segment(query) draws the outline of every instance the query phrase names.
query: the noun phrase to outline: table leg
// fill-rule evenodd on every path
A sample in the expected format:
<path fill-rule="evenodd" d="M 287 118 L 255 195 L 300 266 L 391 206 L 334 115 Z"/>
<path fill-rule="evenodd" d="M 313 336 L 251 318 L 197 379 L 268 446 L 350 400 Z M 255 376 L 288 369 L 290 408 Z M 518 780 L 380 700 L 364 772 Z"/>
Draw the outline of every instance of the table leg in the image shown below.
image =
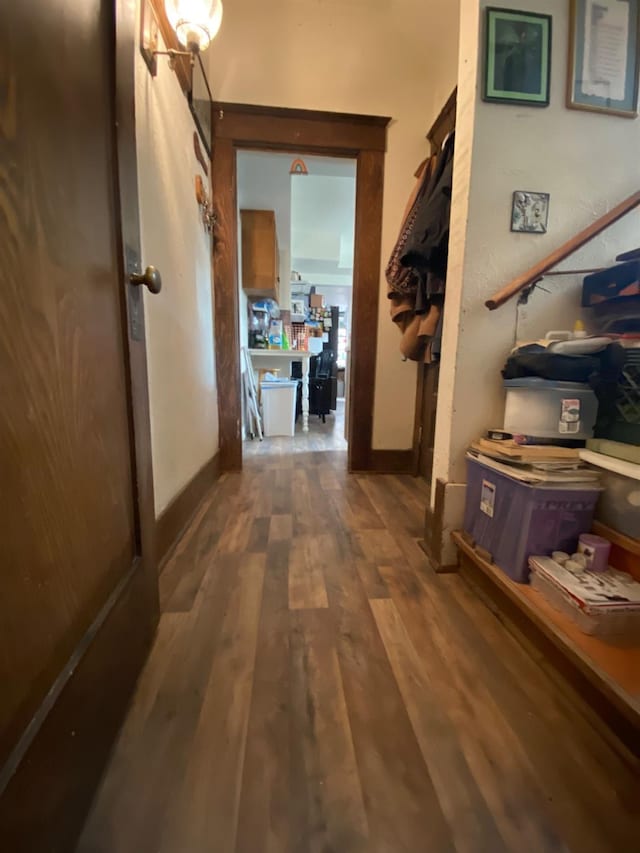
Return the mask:
<path fill-rule="evenodd" d="M 302 358 L 302 404 L 303 426 L 303 432 L 305 433 L 309 432 L 309 427 L 308 423 L 309 419 L 309 380 L 310 358 Z"/>

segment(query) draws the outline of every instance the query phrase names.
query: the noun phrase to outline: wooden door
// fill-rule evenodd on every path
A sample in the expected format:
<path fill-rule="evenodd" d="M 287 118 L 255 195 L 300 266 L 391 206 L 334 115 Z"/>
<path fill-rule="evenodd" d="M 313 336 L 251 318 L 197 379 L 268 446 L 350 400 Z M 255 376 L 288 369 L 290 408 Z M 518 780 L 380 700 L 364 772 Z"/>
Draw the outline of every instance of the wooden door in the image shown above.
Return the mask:
<path fill-rule="evenodd" d="M 151 548 L 152 484 L 149 467 L 148 416 L 141 293 L 127 281 L 137 262 L 138 235 L 132 103 L 135 23 L 130 3 L 118 3 L 118 93 L 125 101 L 116 137 L 116 4 L 90 0 L 33 0 L 29 3 L 4 3 L 0 8 L 3 49 L 0 55 L 0 400 L 0 533 L 2 591 L 0 609 L 0 835 L 11 850 L 65 850 L 87 805 L 151 636 L 158 611 Z M 117 161 L 119 154 L 124 180 L 119 192 Z"/>

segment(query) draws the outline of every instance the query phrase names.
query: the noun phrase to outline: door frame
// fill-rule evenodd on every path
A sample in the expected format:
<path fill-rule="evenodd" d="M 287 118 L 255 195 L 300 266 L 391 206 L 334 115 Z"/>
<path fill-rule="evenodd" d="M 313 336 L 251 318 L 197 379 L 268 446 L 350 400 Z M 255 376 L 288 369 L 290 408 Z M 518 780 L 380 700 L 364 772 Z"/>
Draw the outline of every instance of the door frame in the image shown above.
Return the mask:
<path fill-rule="evenodd" d="M 155 539 L 155 517 L 143 297 L 140 288 L 129 284 L 129 274 L 140 271 L 140 241 L 134 101 L 138 27 L 135 5 L 127 0 L 118 0 L 111 4 L 101 4 L 101 15 L 105 16 L 111 95 L 113 198 L 127 389 L 137 556 L 101 606 L 0 769 L 0 837 L 9 850 L 73 850 L 153 639 L 159 616 Z"/>
<path fill-rule="evenodd" d="M 430 364 L 418 363 L 412 461 L 413 474 L 423 476 L 431 484 L 433 464 L 433 450 L 439 376 L 439 360 Z M 438 154 L 447 136 L 455 130 L 457 105 L 457 85 L 448 98 L 426 135 L 430 148 L 430 157 Z M 428 475 L 421 469 L 421 461 L 425 453 L 429 456 Z M 425 395 L 429 395 L 430 400 L 425 400 Z M 428 417 L 424 414 L 428 408 Z"/>
<path fill-rule="evenodd" d="M 348 457 L 349 471 L 373 471 L 372 436 L 380 282 L 384 163 L 388 117 L 358 115 L 218 102 L 213 105 L 212 198 L 217 217 L 214 239 L 215 342 L 219 409 L 220 460 L 222 471 L 236 471 L 242 468 L 241 411 L 241 386 L 237 265 L 238 240 L 236 205 L 237 190 L 236 152 L 241 149 L 284 151 L 292 154 L 349 157 L 357 160 L 353 291 L 352 312 Z"/>

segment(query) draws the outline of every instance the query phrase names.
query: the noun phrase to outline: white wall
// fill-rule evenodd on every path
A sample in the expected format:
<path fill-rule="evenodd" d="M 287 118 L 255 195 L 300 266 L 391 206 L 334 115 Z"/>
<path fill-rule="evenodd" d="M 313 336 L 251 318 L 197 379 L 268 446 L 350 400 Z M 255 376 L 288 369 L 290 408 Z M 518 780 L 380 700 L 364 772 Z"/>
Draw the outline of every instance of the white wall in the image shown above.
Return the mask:
<path fill-rule="evenodd" d="M 210 238 L 204 229 L 195 197 L 194 179 L 198 173 L 207 181 L 194 155 L 193 142 L 194 122 L 176 75 L 169 70 L 166 57 L 158 57 L 158 76 L 152 79 L 136 47 L 136 119 L 142 253 L 142 267 L 152 264 L 160 270 L 163 282 L 161 294 L 154 295 L 144 292 L 156 516 L 162 511 L 218 449 L 218 416 L 214 355 L 210 247 Z"/>
<path fill-rule="evenodd" d="M 413 172 L 428 150 L 424 135 L 456 83 L 457 60 L 458 4 L 455 0 L 275 0 L 236 0 L 225 4 L 223 26 L 208 52 L 212 90 L 217 100 L 255 104 L 391 116 L 385 171 L 382 254 L 383 269 L 396 239 L 402 213 L 413 182 Z M 375 448 L 410 448 L 412 441 L 416 378 L 415 365 L 400 361 L 398 332 L 389 319 L 385 285 L 381 276 L 379 329 L 373 440 Z"/>
<path fill-rule="evenodd" d="M 536 293 L 527 307 L 517 312 L 515 299 L 491 313 L 483 303 L 494 292 L 640 187 L 640 121 L 565 109 L 569 2 L 510 0 L 508 6 L 553 14 L 551 105 L 545 109 L 483 103 L 480 98 L 482 61 L 479 54 L 483 16 L 476 0 L 461 0 L 459 95 L 451 243 L 435 449 L 435 476 L 453 484 L 465 481 L 464 451 L 469 442 L 487 427 L 502 424 L 503 404 L 500 370 L 515 339 L 540 335 L 550 328 L 562 328 L 579 316 L 580 280 L 545 280 L 552 294 Z M 567 269 L 606 264 L 620 251 L 638 246 L 640 215 L 637 211 L 562 264 Z M 548 234 L 513 234 L 509 229 L 512 192 L 518 188 L 551 193 Z"/>
<path fill-rule="evenodd" d="M 290 245 L 291 221 L 291 177 L 289 171 L 293 156 L 274 152 L 250 151 L 241 150 L 237 155 L 237 199 L 239 209 L 273 210 L 275 214 L 278 243 L 281 250 L 287 250 Z"/>
<path fill-rule="evenodd" d="M 301 274 L 303 279 L 315 284 L 323 283 L 351 285 L 353 277 L 353 263 L 355 219 L 356 163 L 350 160 L 352 175 L 343 176 L 315 175 L 310 164 L 310 175 L 293 178 L 291 189 L 292 231 L 291 249 L 295 268 Z"/>
<path fill-rule="evenodd" d="M 279 264 L 280 286 L 279 290 L 280 296 L 279 304 L 281 308 L 290 308 L 290 280 L 291 185 L 290 167 L 293 155 L 259 151 L 243 150 L 237 153 L 238 257 L 238 279 L 240 342 L 241 346 L 248 346 L 248 300 L 242 284 L 242 256 L 240 211 L 244 209 L 273 210 L 275 215 L 278 245 L 280 253 Z M 241 372 L 245 373 L 245 365 L 241 358 Z"/>

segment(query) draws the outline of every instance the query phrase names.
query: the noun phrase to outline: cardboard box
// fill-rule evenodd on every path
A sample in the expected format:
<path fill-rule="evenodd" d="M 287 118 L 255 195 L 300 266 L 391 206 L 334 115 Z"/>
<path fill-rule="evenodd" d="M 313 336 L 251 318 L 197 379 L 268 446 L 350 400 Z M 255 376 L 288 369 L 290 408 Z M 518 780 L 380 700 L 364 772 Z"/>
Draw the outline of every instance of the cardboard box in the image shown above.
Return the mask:
<path fill-rule="evenodd" d="M 319 294 L 310 294 L 310 308 L 324 308 L 324 299 L 323 295 Z"/>

